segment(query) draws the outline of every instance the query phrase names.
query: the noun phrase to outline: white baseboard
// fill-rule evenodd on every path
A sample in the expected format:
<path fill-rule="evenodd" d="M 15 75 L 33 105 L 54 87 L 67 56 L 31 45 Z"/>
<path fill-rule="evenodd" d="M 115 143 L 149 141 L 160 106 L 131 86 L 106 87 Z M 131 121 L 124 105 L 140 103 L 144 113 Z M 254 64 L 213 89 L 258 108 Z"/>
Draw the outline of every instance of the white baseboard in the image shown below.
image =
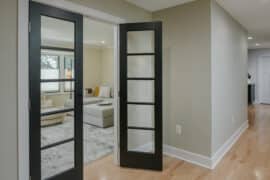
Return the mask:
<path fill-rule="evenodd" d="M 214 155 L 215 156 L 210 157 L 194 153 L 168 145 L 163 145 L 163 153 L 166 155 L 177 158 L 178 159 L 186 161 L 190 163 L 204 167 L 210 169 L 214 169 L 216 166 L 222 159 L 231 148 L 237 141 L 242 134 L 248 127 L 248 121 L 245 121 L 229 139 L 224 143 Z"/>
<path fill-rule="evenodd" d="M 190 163 L 194 164 L 210 169 L 211 165 L 211 158 L 209 157 L 194 153 L 168 145 L 163 145 L 163 153 L 166 155 L 182 160 L 186 161 Z"/>
<path fill-rule="evenodd" d="M 224 143 L 212 157 L 211 160 L 212 162 L 211 169 L 214 169 L 221 160 L 237 141 L 243 133 L 249 127 L 248 120 L 244 122 L 230 138 Z"/>

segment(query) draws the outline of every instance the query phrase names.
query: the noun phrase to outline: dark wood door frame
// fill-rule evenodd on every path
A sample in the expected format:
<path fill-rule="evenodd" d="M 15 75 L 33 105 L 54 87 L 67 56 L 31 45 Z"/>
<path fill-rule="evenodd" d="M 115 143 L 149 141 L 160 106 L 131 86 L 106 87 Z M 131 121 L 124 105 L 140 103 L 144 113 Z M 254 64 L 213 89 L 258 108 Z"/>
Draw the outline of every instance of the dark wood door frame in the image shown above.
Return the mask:
<path fill-rule="evenodd" d="M 125 167 L 138 168 L 157 170 L 162 170 L 162 104 L 162 22 L 148 22 L 146 23 L 137 23 L 121 24 L 120 27 L 120 165 Z M 147 153 L 128 151 L 128 130 L 129 128 L 127 122 L 127 104 L 131 104 L 127 99 L 127 80 L 154 80 L 155 84 L 155 90 L 154 103 L 138 103 L 136 104 L 153 105 L 154 106 L 155 122 L 155 127 L 150 129 L 156 132 L 154 134 L 155 147 L 154 145 L 155 153 Z M 135 56 L 137 55 L 148 55 L 155 56 L 155 78 L 127 78 L 127 56 Z M 154 31 L 155 46 L 154 53 L 136 53 L 128 54 L 127 49 L 127 32 L 132 31 L 150 31 Z M 147 129 L 145 128 L 135 128 L 138 129 Z M 132 102 L 133 105 L 137 102 Z"/>
<path fill-rule="evenodd" d="M 74 119 L 75 128 L 74 137 L 74 153 L 75 159 L 74 164 L 74 168 L 71 170 L 55 176 L 49 179 L 56 180 L 83 180 L 83 131 L 82 108 L 82 102 L 83 94 L 82 90 L 83 86 L 83 60 L 82 62 L 83 54 L 83 16 L 56 8 L 30 1 L 30 19 L 29 48 L 29 82 L 30 112 L 30 175 L 32 180 L 41 180 L 41 174 L 41 126 L 40 119 L 41 115 L 40 108 L 40 86 L 41 80 L 40 73 L 41 65 L 40 67 L 41 47 L 41 16 L 46 16 L 59 19 L 73 22 L 75 31 L 74 49 L 75 65 L 75 87 L 74 98 L 75 96 L 74 111 L 75 114 Z"/>

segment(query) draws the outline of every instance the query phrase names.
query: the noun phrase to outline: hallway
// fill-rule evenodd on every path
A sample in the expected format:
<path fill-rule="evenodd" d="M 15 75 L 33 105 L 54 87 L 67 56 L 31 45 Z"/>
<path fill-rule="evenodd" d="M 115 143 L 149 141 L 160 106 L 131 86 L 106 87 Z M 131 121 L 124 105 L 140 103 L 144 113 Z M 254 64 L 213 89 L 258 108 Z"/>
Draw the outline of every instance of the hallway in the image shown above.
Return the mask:
<path fill-rule="evenodd" d="M 248 115 L 250 122 L 250 128 L 241 136 L 239 140 L 227 154 L 214 171 L 211 171 L 207 169 L 166 156 L 164 159 L 164 168 L 163 172 L 159 172 L 127 169 L 118 167 L 114 165 L 112 156 L 106 157 L 94 163 L 87 166 L 84 173 L 85 180 L 269 180 L 270 178 L 270 105 L 257 105 L 253 106 L 249 106 Z"/>

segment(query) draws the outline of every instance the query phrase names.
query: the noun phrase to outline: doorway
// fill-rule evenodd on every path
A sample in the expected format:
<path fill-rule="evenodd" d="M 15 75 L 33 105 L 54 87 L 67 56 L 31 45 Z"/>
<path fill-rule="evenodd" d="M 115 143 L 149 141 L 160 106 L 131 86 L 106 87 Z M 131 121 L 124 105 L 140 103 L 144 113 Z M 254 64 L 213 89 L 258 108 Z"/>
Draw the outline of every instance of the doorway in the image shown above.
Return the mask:
<path fill-rule="evenodd" d="M 115 154 L 120 153 L 120 165 L 125 167 L 162 170 L 162 62 L 161 23 L 143 23 L 123 24 L 127 29 L 122 28 L 120 40 L 113 38 L 120 43 L 120 47 L 115 46 L 121 57 L 120 62 L 115 54 L 114 71 L 114 92 L 107 86 L 113 86 L 100 83 L 99 88 L 95 85 L 85 85 L 83 76 L 85 72 L 84 63 L 83 16 L 56 8 L 31 2 L 30 11 L 31 28 L 30 37 L 30 95 L 31 99 L 30 122 L 30 173 L 32 179 L 83 179 L 83 160 L 87 158 L 85 146 L 83 137 L 86 132 L 84 124 L 91 126 L 91 132 L 98 127 L 103 129 L 111 127 L 113 121 L 116 131 L 114 141 Z M 114 96 L 113 102 L 103 101 L 92 103 L 93 95 L 97 91 L 104 96 Z M 139 52 L 128 52 L 129 45 L 139 48 Z M 117 141 L 120 133 L 118 125 L 119 121 L 118 115 L 119 111 L 121 116 L 120 123 L 121 130 L 119 146 Z M 138 36 L 128 37 L 129 31 L 140 32 Z M 97 43 L 106 44 L 105 39 Z M 142 137 L 148 140 L 144 142 L 140 141 Z M 122 66 L 119 73 L 117 66 Z M 135 116 L 136 112 L 138 114 L 137 123 Z M 126 41 L 122 41 L 126 34 Z M 118 102 L 122 104 L 118 109 Z M 116 113 L 111 115 L 108 111 Z M 119 92 L 120 82 L 122 84 Z M 128 47 L 124 45 L 128 42 Z M 130 130 L 135 133 L 129 133 Z M 146 44 L 150 44 L 150 48 Z"/>
<path fill-rule="evenodd" d="M 263 56 L 259 59 L 258 76 L 259 82 L 258 86 L 259 92 L 259 99 L 260 103 L 265 104 L 270 104 L 270 70 L 270 56 Z"/>

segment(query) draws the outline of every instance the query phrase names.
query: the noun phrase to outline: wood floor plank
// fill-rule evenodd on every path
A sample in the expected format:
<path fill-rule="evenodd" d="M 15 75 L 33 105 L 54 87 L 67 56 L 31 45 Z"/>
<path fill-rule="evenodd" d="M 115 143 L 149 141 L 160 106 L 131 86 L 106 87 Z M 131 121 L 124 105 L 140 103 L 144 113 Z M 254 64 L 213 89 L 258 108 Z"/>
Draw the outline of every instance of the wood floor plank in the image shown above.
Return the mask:
<path fill-rule="evenodd" d="M 248 110 L 248 114 L 250 127 L 239 139 L 214 170 L 211 170 L 188 163 L 168 156 L 164 156 L 164 170 L 160 172 L 141 170 L 123 168 L 116 166 L 113 162 L 113 156 L 108 156 L 106 157 L 86 166 L 84 170 L 84 180 L 270 180 L 270 105 L 256 105 L 254 106 L 250 106 Z"/>

